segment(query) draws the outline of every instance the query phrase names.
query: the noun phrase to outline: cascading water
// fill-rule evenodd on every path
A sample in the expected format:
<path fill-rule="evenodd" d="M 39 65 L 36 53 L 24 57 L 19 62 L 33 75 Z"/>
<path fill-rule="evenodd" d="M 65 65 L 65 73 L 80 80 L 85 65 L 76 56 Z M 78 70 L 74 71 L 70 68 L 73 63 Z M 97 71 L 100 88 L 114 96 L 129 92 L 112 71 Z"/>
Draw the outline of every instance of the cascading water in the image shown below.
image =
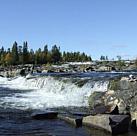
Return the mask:
<path fill-rule="evenodd" d="M 91 93 L 95 91 L 106 91 L 107 89 L 108 82 L 106 81 L 93 81 L 88 79 L 78 78 L 66 78 L 64 77 L 60 78 L 48 76 L 43 76 L 45 77 L 40 77 L 29 79 L 23 78 L 25 77 L 20 77 L 10 80 L 6 78 L 0 78 L 0 83 L 3 88 L 8 88 L 12 89 L 17 90 L 13 95 L 2 97 L 0 99 L 0 103 L 5 105 L 5 107 L 11 107 L 19 109 L 42 109 L 58 107 L 63 107 L 74 106 L 79 107 L 84 106 L 88 106 L 88 98 Z"/>

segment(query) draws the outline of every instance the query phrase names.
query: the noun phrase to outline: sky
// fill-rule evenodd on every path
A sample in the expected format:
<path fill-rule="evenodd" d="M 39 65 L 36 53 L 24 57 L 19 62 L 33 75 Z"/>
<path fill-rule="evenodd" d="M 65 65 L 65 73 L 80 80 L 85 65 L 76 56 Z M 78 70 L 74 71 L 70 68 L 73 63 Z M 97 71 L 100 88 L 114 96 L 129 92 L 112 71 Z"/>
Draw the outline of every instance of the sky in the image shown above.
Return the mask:
<path fill-rule="evenodd" d="M 60 46 L 61 51 L 77 51 L 84 52 L 91 56 L 94 59 L 99 59 L 101 55 L 109 56 L 109 59 L 115 58 L 119 55 L 125 59 L 131 59 L 137 57 L 137 0 L 0 0 L 0 47 L 3 46 L 7 49 L 8 47 L 12 47 L 13 42 L 17 40 L 18 45 L 22 45 L 24 41 L 28 41 L 29 47 L 35 50 L 39 48 L 43 48 L 44 44 L 48 44 L 49 49 L 54 45 Z"/>

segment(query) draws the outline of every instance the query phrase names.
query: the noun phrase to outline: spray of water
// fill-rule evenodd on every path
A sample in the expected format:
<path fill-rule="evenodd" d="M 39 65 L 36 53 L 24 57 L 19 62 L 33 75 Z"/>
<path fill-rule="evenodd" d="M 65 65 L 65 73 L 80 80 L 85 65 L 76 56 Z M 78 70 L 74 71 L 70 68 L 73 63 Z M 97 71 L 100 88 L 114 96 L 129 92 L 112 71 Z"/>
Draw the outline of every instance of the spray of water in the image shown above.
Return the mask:
<path fill-rule="evenodd" d="M 65 79 L 67 78 L 56 79 L 53 77 L 47 76 L 49 77 L 40 77 L 29 79 L 23 78 L 25 77 L 20 77 L 10 80 L 6 78 L 0 78 L 0 86 L 9 88 L 14 90 L 15 89 L 19 91 L 22 90 L 21 93 L 15 93 L 14 95 L 10 96 L 2 97 L 0 98 L 1 104 L 3 104 L 8 107 L 12 107 L 20 109 L 42 109 L 58 107 L 62 107 L 74 106 L 79 107 L 84 106 L 88 106 L 88 98 L 92 92 L 97 91 L 106 91 L 107 89 L 108 82 L 106 82 L 98 81 L 94 82 L 90 80 L 86 81 L 82 86 L 77 84 L 83 79 L 79 79 L 78 83 L 76 80 L 74 83 L 73 79 Z"/>

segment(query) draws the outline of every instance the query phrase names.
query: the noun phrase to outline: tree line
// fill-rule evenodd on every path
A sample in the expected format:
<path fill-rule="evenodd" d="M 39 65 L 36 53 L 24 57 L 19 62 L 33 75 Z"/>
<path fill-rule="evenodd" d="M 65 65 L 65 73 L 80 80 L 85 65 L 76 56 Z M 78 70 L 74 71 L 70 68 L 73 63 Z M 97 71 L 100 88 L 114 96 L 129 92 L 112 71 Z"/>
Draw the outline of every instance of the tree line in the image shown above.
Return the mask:
<path fill-rule="evenodd" d="M 73 62 L 75 61 L 80 62 L 91 61 L 91 57 L 87 55 L 83 52 L 84 53 L 76 52 L 61 52 L 59 47 L 56 45 L 52 46 L 51 50 L 48 49 L 48 45 L 45 45 L 43 49 L 39 48 L 35 51 L 32 49 L 29 50 L 28 47 L 28 43 L 27 41 L 23 42 L 23 44 L 22 46 L 18 46 L 18 43 L 15 41 L 12 46 L 12 47 L 5 50 L 3 46 L 1 47 L 0 52 L 0 64 L 5 66 L 10 65 L 30 64 L 45 64 L 49 63 L 52 64 L 56 64 L 66 62 Z"/>

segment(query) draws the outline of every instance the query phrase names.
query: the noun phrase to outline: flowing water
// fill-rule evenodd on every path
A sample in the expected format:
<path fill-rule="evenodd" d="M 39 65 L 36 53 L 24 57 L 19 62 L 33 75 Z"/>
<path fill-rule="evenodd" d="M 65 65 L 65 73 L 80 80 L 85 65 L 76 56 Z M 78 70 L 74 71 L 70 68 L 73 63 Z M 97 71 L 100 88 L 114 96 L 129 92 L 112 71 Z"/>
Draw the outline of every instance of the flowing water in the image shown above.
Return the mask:
<path fill-rule="evenodd" d="M 63 121 L 57 119 L 53 120 L 35 120 L 31 118 L 31 114 L 35 112 L 50 110 L 54 110 L 60 113 L 79 112 L 88 112 L 88 96 L 95 91 L 106 91 L 110 78 L 116 78 L 120 76 L 126 76 L 131 73 L 86 73 L 64 74 L 59 74 L 34 74 L 33 77 L 16 77 L 11 79 L 0 77 L 0 135 L 24 135 L 28 136 L 35 135 L 40 136 L 38 135 L 46 136 L 44 135 L 59 136 L 89 136 L 87 135 L 96 136 L 110 136 L 110 134 L 97 130 L 88 130 L 84 128 L 76 128 L 68 124 Z M 128 136 L 133 136 L 137 135 L 133 133 Z"/>

